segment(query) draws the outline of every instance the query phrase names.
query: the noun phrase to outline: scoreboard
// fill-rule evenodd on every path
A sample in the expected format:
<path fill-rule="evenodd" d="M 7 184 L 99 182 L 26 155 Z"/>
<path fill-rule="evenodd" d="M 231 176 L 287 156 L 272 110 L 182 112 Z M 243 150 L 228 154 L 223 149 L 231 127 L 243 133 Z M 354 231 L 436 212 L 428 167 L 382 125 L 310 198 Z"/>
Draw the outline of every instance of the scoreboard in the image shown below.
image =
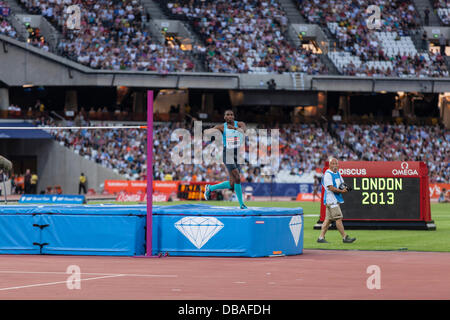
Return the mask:
<path fill-rule="evenodd" d="M 420 178 L 372 178 L 350 177 L 343 179 L 354 189 L 350 192 L 344 194 L 344 203 L 340 208 L 346 212 L 345 217 L 348 219 L 365 219 L 369 218 L 374 219 L 420 219 Z"/>
<path fill-rule="evenodd" d="M 344 194 L 344 202 L 341 207 L 344 216 L 343 221 L 345 227 L 353 229 L 423 229 L 434 230 L 435 226 L 431 218 L 428 182 L 428 170 L 425 162 L 375 162 L 347 161 L 339 163 L 339 171 L 344 180 L 353 190 Z M 325 218 L 325 207 L 323 203 L 324 189 L 322 186 L 321 210 L 320 219 L 314 228 L 319 229 Z M 328 168 L 328 162 L 322 171 L 325 172 Z"/>
<path fill-rule="evenodd" d="M 177 197 L 180 199 L 187 200 L 204 200 L 204 194 L 205 190 L 206 182 L 189 182 L 185 183 L 180 183 L 178 187 Z"/>

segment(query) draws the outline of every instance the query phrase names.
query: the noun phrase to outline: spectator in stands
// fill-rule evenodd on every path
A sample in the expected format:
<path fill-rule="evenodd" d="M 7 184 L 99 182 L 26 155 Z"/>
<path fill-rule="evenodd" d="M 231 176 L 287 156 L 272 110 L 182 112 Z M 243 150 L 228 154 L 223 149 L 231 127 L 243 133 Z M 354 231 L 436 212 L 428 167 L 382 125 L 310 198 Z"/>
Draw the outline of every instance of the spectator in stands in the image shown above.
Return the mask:
<path fill-rule="evenodd" d="M 424 11 L 424 22 L 425 26 L 429 26 L 429 17 L 430 11 L 427 7 Z"/>
<path fill-rule="evenodd" d="M 443 57 L 444 56 L 446 55 L 445 51 L 447 42 L 446 38 L 443 33 L 440 33 L 439 40 L 440 49 L 440 53 Z"/>
<path fill-rule="evenodd" d="M 425 29 L 422 35 L 422 48 L 424 51 L 428 51 L 428 36 L 426 31 Z"/>

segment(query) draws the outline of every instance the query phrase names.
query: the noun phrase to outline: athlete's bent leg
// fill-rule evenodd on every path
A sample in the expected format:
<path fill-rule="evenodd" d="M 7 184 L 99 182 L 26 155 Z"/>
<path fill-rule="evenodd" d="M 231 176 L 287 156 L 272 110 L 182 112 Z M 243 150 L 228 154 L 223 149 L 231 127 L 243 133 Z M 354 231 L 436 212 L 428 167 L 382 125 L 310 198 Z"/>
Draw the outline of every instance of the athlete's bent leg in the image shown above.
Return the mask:
<path fill-rule="evenodd" d="M 221 189 L 231 189 L 231 186 L 230 181 L 226 181 L 213 185 L 210 186 L 210 191 L 220 190 Z"/>
<path fill-rule="evenodd" d="M 243 201 L 243 197 L 241 185 L 240 180 L 240 175 L 238 169 L 234 169 L 231 173 L 233 177 L 234 183 L 234 187 L 240 206 L 241 209 L 245 209 L 247 208 L 244 203 Z"/>

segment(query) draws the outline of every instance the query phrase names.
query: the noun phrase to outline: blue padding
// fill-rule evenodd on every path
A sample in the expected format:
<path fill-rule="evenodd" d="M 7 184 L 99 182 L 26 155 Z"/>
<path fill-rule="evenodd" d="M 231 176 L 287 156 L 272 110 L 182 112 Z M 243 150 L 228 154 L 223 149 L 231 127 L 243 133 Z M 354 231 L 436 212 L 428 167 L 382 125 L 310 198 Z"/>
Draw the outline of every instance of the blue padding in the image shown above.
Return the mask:
<path fill-rule="evenodd" d="M 92 216 L 70 215 L 42 215 L 42 223 L 50 225 L 42 230 L 41 242 L 49 243 L 42 248 L 42 254 L 96 255 L 105 255 L 124 256 L 143 255 L 145 251 L 144 241 L 145 231 L 145 218 L 134 216 Z"/>
<path fill-rule="evenodd" d="M 303 208 L 251 208 L 243 210 L 236 207 L 220 206 L 213 206 L 205 204 L 188 204 L 169 206 L 153 206 L 153 253 L 168 252 L 172 255 L 217 256 L 235 256 L 260 257 L 274 255 L 288 255 L 301 254 L 303 250 Z M 143 255 L 145 251 L 145 234 L 147 205 L 128 206 L 108 205 L 54 205 L 22 206 L 0 206 L 0 226 L 3 233 L 0 239 L 0 253 L 29 253 L 83 255 L 107 255 L 122 256 Z"/>
<path fill-rule="evenodd" d="M 123 205 L 27 205 L 29 206 L 21 205 L 11 205 L 9 206 L 0 206 L 0 214 L 61 214 L 84 215 L 139 215 L 137 216 L 146 215 L 147 209 L 146 205 L 127 206 Z"/>
<path fill-rule="evenodd" d="M 247 209 L 241 209 L 236 206 L 214 206 L 203 204 L 180 204 L 182 205 L 160 206 L 153 206 L 153 214 L 156 215 L 160 214 L 169 215 L 175 214 L 176 215 L 197 215 L 220 216 L 259 216 L 263 215 L 268 216 L 284 215 L 289 214 L 303 214 L 303 210 L 301 207 L 295 208 L 282 208 L 260 207 L 250 207 Z"/>
<path fill-rule="evenodd" d="M 33 225 L 40 224 L 41 216 L 22 215 L 18 216 L 8 215 L 0 215 L 0 254 L 40 254 L 40 247 L 37 245 L 33 245 L 33 243 L 40 243 L 40 235 L 39 228 L 33 226 Z"/>
<path fill-rule="evenodd" d="M 91 205 L 39 205 L 35 206 L 17 205 L 11 205 L 9 206 L 0 206 L 0 214 L 62 214 L 85 215 L 137 215 L 139 216 L 148 214 L 146 205 Z M 295 208 L 280 208 L 258 207 L 253 207 L 243 210 L 236 206 L 215 206 L 204 204 L 183 204 L 179 205 L 173 205 L 167 206 L 153 205 L 153 215 L 163 214 L 168 215 L 174 214 L 179 215 L 216 215 L 225 216 L 229 215 L 234 216 L 249 216 L 299 214 L 303 214 L 303 210 L 301 207 Z"/>
<path fill-rule="evenodd" d="M 179 205 L 168 207 L 161 207 L 154 211 L 153 224 L 153 253 L 166 252 L 174 256 L 232 256 L 261 257 L 275 255 L 295 255 L 303 253 L 303 221 L 302 208 L 253 208 L 247 210 L 241 210 L 235 207 L 218 207 L 203 205 Z M 244 211 L 246 215 L 242 215 Z"/>

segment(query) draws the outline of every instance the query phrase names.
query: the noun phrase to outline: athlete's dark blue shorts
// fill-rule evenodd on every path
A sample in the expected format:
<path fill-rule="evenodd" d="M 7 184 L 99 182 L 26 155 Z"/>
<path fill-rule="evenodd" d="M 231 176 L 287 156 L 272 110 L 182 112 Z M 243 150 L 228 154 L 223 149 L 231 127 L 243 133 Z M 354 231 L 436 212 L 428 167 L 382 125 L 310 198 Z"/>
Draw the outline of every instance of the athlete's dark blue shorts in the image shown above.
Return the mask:
<path fill-rule="evenodd" d="M 241 169 L 237 159 L 237 150 L 236 148 L 233 152 L 233 155 L 231 159 L 227 158 L 227 153 L 225 148 L 224 147 L 223 154 L 223 161 L 226 167 L 230 174 L 233 171 L 231 170 L 237 169 L 240 173 L 241 171 Z"/>

